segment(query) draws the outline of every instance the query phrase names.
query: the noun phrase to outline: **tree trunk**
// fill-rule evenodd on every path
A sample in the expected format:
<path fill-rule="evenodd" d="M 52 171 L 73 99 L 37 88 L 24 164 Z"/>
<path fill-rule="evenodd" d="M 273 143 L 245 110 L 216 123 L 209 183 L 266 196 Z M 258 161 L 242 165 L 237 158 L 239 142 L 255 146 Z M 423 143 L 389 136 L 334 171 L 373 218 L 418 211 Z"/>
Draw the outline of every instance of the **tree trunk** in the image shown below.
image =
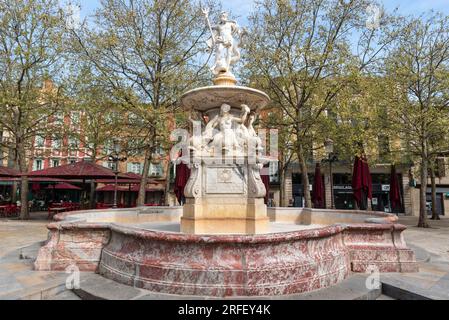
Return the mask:
<path fill-rule="evenodd" d="M 148 175 L 150 167 L 150 159 L 152 151 L 152 147 L 151 149 L 150 147 L 146 149 L 145 154 L 144 169 L 143 167 L 142 180 L 141 178 L 139 193 L 137 201 L 137 207 L 141 207 L 145 205 L 146 197 L 146 187 L 148 179 Z"/>
<path fill-rule="evenodd" d="M 15 182 L 17 181 L 13 182 L 12 188 L 11 201 L 13 204 L 17 202 L 17 192 L 19 188 L 18 183 L 19 182 Z M 14 162 L 14 169 L 15 169 L 20 172 L 21 170 L 18 163 L 17 159 L 15 159 Z"/>
<path fill-rule="evenodd" d="M 28 184 L 28 176 L 21 176 L 20 193 L 20 200 L 21 204 L 20 217 L 21 220 L 28 220 L 30 217 L 29 213 L 28 198 L 29 187 Z M 26 152 L 23 144 L 19 143 L 17 145 L 18 153 L 17 151 L 18 157 L 18 163 L 21 173 L 27 173 L 28 170 L 26 160 Z"/>
<path fill-rule="evenodd" d="M 280 192 L 279 203 L 279 207 L 287 207 L 288 205 L 285 200 L 285 181 L 286 171 L 282 163 L 280 163 L 279 177 L 280 187 Z"/>
<path fill-rule="evenodd" d="M 421 157 L 421 167 L 420 178 L 421 182 L 420 191 L 420 211 L 419 218 L 418 227 L 423 228 L 428 228 L 429 226 L 427 220 L 426 194 L 427 192 L 428 170 L 428 165 L 426 147 L 424 147 Z"/>
<path fill-rule="evenodd" d="M 165 206 L 169 206 L 169 202 L 170 186 L 171 170 L 170 161 L 167 161 L 166 168 L 165 167 L 166 176 L 165 189 L 164 200 L 164 204 Z"/>
<path fill-rule="evenodd" d="M 312 204 L 310 191 L 310 187 L 308 175 L 308 170 L 306 160 L 304 156 L 302 155 L 304 154 L 303 149 L 301 143 L 298 148 L 298 157 L 302 176 L 303 188 L 305 204 L 305 208 L 312 208 Z"/>
<path fill-rule="evenodd" d="M 431 179 L 432 199 L 432 220 L 440 220 L 436 207 L 437 198 L 436 181 L 435 171 L 434 164 L 433 166 L 432 164 L 430 174 L 431 172 Z"/>
<path fill-rule="evenodd" d="M 96 184 L 94 180 L 91 180 L 90 187 L 90 200 L 89 205 L 90 209 L 96 209 L 96 198 L 95 200 L 96 192 Z"/>

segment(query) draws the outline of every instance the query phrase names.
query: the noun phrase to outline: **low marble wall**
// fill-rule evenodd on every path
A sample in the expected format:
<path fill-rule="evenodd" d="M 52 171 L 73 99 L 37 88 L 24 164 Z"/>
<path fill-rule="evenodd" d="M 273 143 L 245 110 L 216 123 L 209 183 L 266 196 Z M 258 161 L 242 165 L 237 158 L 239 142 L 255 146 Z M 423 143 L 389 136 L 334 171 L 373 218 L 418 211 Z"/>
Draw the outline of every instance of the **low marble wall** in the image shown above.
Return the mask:
<path fill-rule="evenodd" d="M 49 230 L 49 238 L 46 244 L 40 250 L 34 264 L 35 270 L 42 271 L 63 271 L 70 266 L 74 265 L 81 271 L 97 271 L 103 249 L 110 239 L 110 226 L 106 224 L 89 224 L 85 223 L 75 224 L 60 224 L 54 223 L 47 226 Z"/>
<path fill-rule="evenodd" d="M 408 248 L 404 240 L 402 232 L 407 229 L 405 226 L 397 224 L 354 224 L 346 226 L 343 236 L 343 240 L 350 253 L 351 267 L 351 271 L 356 272 L 378 271 L 381 272 L 418 272 L 418 265 L 415 258 L 414 252 Z"/>
<path fill-rule="evenodd" d="M 126 284 L 159 292 L 186 295 L 219 296 L 260 296 L 281 295 L 305 292 L 327 287 L 342 281 L 350 272 L 378 271 L 383 272 L 414 272 L 418 270 L 413 251 L 408 249 L 402 235 L 406 227 L 394 223 L 397 218 L 391 215 L 361 211 L 342 212 L 338 211 L 282 208 L 269 209 L 271 222 L 303 224 L 317 224 L 325 222 L 329 224 L 316 229 L 261 235 L 193 235 L 147 230 L 138 228 L 139 223 L 162 222 L 179 222 L 182 215 L 182 207 L 170 208 L 146 208 L 131 210 L 90 211 L 70 213 L 57 216 L 58 222 L 49 225 L 49 240 L 40 250 L 35 266 L 36 270 L 63 270 L 74 264 L 82 271 L 97 271 L 106 277 Z"/>
<path fill-rule="evenodd" d="M 370 223 L 395 223 L 399 220 L 396 215 L 379 212 L 372 212 L 357 210 L 336 210 L 318 209 L 296 208 L 285 208 L 279 207 L 277 208 L 268 208 L 268 215 L 271 222 L 290 223 L 309 225 L 312 224 L 319 224 L 324 225 L 341 224 Z"/>
<path fill-rule="evenodd" d="M 200 236 L 181 234 L 166 234 L 148 231 L 139 231 L 128 228 L 113 226 L 112 230 L 111 241 L 104 249 L 100 265 L 100 274 L 121 283 L 152 291 L 170 294 L 223 297 L 230 296 L 263 296 L 284 295 L 310 291 L 330 286 L 344 280 L 349 272 L 349 258 L 348 251 L 344 245 L 342 236 L 343 226 L 333 226 L 317 229 L 280 234 L 248 236 Z"/>
<path fill-rule="evenodd" d="M 135 209 L 97 210 L 71 212 L 60 214 L 54 217 L 60 223 L 52 223 L 47 226 L 49 230 L 49 236 L 47 242 L 40 250 L 34 265 L 36 270 L 43 271 L 63 271 L 68 267 L 75 264 L 82 271 L 97 271 L 103 249 L 110 239 L 111 227 L 114 224 L 130 225 L 134 224 L 156 222 L 179 222 L 182 212 L 182 207 L 146 207 Z"/>

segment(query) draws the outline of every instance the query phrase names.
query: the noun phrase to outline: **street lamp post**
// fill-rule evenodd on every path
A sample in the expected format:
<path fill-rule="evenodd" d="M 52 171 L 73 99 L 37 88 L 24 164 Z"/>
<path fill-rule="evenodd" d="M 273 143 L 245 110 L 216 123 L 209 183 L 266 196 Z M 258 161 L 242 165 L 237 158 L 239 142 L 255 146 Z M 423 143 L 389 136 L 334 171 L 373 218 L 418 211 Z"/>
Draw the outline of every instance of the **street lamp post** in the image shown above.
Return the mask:
<path fill-rule="evenodd" d="M 109 161 L 113 163 L 113 168 L 115 176 L 114 197 L 113 208 L 116 209 L 118 208 L 118 202 L 117 198 L 118 192 L 118 178 L 119 170 L 118 163 L 126 161 L 128 159 L 125 157 L 120 157 L 121 148 L 119 142 L 116 140 L 114 140 L 114 150 L 110 156 L 109 157 Z"/>
<path fill-rule="evenodd" d="M 329 177 L 331 193 L 331 209 L 335 209 L 333 181 L 333 163 L 334 163 L 338 161 L 338 157 L 334 152 L 334 145 L 332 139 L 327 139 L 329 140 L 326 140 L 324 145 L 325 147 L 325 151 L 328 157 L 322 160 L 323 163 L 329 163 Z"/>

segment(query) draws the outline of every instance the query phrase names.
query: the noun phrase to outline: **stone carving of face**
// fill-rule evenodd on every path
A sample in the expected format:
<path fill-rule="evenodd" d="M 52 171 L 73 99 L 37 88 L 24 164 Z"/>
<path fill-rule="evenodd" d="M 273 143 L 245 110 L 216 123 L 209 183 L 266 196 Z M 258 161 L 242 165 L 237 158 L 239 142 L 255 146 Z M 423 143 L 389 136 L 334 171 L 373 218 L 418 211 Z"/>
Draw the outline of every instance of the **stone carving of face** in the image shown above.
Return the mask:
<path fill-rule="evenodd" d="M 250 124 L 251 122 L 252 124 L 255 120 L 255 116 L 256 118 L 255 114 L 252 113 L 249 117 Z"/>
<path fill-rule="evenodd" d="M 221 111 L 222 115 L 225 115 L 229 113 L 231 109 L 231 106 L 227 104 L 223 104 L 221 107 Z"/>
<path fill-rule="evenodd" d="M 228 21 L 228 13 L 226 12 L 222 12 L 220 15 L 220 22 L 225 23 Z"/>

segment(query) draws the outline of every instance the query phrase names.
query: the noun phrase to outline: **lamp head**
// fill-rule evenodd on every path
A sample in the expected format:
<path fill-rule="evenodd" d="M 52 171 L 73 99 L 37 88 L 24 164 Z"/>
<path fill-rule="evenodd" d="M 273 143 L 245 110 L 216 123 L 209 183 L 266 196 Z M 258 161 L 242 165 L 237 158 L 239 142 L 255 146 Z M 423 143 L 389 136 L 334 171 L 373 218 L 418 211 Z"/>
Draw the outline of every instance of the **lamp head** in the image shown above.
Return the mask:
<path fill-rule="evenodd" d="M 334 144 L 332 140 L 331 139 L 327 139 L 324 144 L 326 154 L 330 154 L 334 152 Z"/>

